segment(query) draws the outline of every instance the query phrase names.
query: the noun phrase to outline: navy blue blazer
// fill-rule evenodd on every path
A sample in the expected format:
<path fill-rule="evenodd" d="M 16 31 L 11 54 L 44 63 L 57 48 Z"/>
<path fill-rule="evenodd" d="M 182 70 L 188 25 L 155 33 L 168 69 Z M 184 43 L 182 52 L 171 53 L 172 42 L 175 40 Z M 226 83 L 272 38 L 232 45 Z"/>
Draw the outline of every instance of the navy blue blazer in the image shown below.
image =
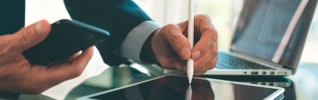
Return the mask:
<path fill-rule="evenodd" d="M 111 36 L 110 40 L 106 42 L 96 46 L 99 51 L 104 62 L 110 65 L 118 65 L 124 63 L 130 63 L 126 59 L 118 56 L 114 52 L 115 48 L 116 48 L 122 43 L 129 32 L 135 27 L 144 21 L 151 20 L 148 15 L 131 0 L 64 0 L 64 4 L 72 19 L 78 20 L 89 24 L 106 30 L 110 32 Z M 0 0 L 0 35 L 13 33 L 24 27 L 25 11 L 25 0 Z"/>

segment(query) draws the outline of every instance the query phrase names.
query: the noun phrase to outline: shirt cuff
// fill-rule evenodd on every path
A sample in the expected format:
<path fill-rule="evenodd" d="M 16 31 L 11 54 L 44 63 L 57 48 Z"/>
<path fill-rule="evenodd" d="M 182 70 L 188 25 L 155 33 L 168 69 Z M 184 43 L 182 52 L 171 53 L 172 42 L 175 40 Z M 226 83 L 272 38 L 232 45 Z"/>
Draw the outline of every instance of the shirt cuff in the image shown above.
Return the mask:
<path fill-rule="evenodd" d="M 125 39 L 122 44 L 118 47 L 117 51 L 118 55 L 125 58 L 130 59 L 137 63 L 142 63 L 140 59 L 140 54 L 144 43 L 153 32 L 161 28 L 162 27 L 153 21 L 144 21 L 144 22 L 140 24 L 130 31 Z"/>

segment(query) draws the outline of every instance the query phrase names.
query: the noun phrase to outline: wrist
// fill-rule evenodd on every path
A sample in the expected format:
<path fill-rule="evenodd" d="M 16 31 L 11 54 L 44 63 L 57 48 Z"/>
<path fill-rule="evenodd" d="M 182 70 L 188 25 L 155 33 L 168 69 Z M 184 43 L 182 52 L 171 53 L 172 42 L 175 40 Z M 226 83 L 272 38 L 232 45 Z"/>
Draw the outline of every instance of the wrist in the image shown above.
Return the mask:
<path fill-rule="evenodd" d="M 158 63 L 155 56 L 154 51 L 152 47 L 152 40 L 155 35 L 159 30 L 157 30 L 151 34 L 147 39 L 143 45 L 140 55 L 140 58 L 142 62 L 147 63 L 152 63 L 150 64 Z"/>

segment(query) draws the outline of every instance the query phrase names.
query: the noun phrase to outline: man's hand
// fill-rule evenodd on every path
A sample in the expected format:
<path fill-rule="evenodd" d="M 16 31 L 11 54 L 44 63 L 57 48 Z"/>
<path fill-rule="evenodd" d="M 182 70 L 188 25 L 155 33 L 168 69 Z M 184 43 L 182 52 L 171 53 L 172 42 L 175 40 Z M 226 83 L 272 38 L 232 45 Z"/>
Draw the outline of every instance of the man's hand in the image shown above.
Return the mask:
<path fill-rule="evenodd" d="M 194 35 L 195 45 L 191 51 L 190 46 L 186 36 L 187 34 L 187 21 L 180 23 L 176 25 L 172 24 L 167 25 L 162 28 L 154 33 L 151 39 L 151 45 L 154 57 L 154 59 L 160 63 L 163 68 L 168 68 L 172 69 L 174 68 L 181 71 L 185 73 L 187 72 L 186 65 L 187 60 L 191 58 L 194 60 L 194 75 L 201 75 L 207 71 L 215 67 L 217 58 L 217 54 L 218 50 L 217 45 L 217 39 L 218 37 L 217 32 L 211 22 L 210 18 L 206 15 L 196 15 L 194 22 L 194 28 L 195 30 Z"/>
<path fill-rule="evenodd" d="M 85 50 L 80 54 L 76 53 L 68 59 L 68 63 L 55 64 L 55 65 L 49 67 L 47 66 L 32 65 L 26 60 L 22 54 L 22 52 L 33 46 L 34 46 L 44 40 L 49 33 L 51 28 L 50 24 L 46 21 L 41 21 L 22 29 L 16 33 L 8 35 L 0 36 L 0 49 L 1 47 L 0 54 L 0 91 L 4 91 L 21 93 L 32 94 L 38 94 L 62 82 L 76 77 L 80 75 L 90 60 L 93 54 L 93 48 L 91 47 Z"/>

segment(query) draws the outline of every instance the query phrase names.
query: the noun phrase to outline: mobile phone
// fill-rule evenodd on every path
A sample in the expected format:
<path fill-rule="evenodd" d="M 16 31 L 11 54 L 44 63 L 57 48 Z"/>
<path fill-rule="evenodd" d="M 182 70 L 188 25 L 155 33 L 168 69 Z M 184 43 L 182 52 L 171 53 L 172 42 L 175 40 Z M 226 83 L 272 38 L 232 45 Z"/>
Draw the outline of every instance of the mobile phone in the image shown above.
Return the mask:
<path fill-rule="evenodd" d="M 62 19 L 60 20 L 55 22 L 51 24 L 51 30 L 48 36 L 40 43 L 31 48 L 30 48 L 23 52 L 24 57 L 28 60 L 30 64 L 43 65 L 47 66 L 59 61 L 67 59 L 69 57 L 79 51 L 87 49 L 87 48 L 100 43 L 107 41 L 110 37 L 110 36 L 109 32 L 100 28 L 78 21 L 74 20 Z"/>

